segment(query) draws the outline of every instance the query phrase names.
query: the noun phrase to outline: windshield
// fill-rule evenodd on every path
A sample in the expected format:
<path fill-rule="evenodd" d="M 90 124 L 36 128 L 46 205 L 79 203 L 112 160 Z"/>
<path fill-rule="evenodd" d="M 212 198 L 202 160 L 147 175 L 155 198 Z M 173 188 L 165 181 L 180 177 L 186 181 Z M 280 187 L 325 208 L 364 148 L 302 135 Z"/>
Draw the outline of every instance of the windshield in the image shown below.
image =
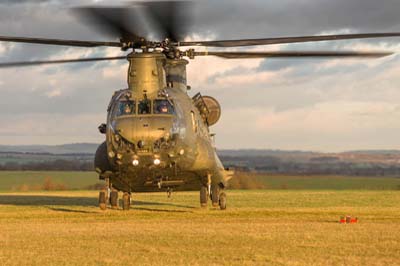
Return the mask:
<path fill-rule="evenodd" d="M 135 101 L 122 101 L 118 103 L 118 109 L 117 116 L 128 115 L 136 114 L 135 113 L 136 106 Z"/>
<path fill-rule="evenodd" d="M 138 115 L 151 114 L 166 114 L 171 115 L 176 114 L 175 109 L 172 102 L 168 100 L 164 99 L 157 99 L 153 101 L 148 99 L 144 99 L 139 101 L 122 99 L 124 100 L 117 101 L 113 110 L 112 117 L 117 117 L 129 115 L 133 115 L 140 114 Z M 136 109 L 137 106 L 137 111 Z"/>
<path fill-rule="evenodd" d="M 141 114 L 150 114 L 151 112 L 151 101 L 147 99 L 146 99 L 139 101 L 138 109 L 138 113 Z"/>
<path fill-rule="evenodd" d="M 166 100 L 154 100 L 153 110 L 154 114 L 175 114 L 174 109 L 170 101 Z"/>

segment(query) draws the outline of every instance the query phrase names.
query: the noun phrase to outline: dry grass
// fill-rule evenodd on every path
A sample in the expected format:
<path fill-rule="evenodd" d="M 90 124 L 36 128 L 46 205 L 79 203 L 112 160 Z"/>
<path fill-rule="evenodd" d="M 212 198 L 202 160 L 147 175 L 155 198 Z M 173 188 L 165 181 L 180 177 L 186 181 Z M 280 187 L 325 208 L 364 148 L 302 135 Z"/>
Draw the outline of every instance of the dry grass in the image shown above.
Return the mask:
<path fill-rule="evenodd" d="M 235 172 L 235 173 L 230 181 L 229 179 L 229 188 L 232 189 L 265 189 L 267 188 L 265 184 L 261 181 L 260 180 L 258 175 L 248 172 Z"/>
<path fill-rule="evenodd" d="M 51 177 L 45 177 L 45 178 L 42 184 L 28 184 L 24 183 L 20 185 L 12 186 L 11 191 L 27 192 L 32 191 L 63 191 L 68 189 L 66 185 L 62 183 L 55 183 Z"/>
<path fill-rule="evenodd" d="M 198 208 L 198 193 L 177 193 L 169 200 L 164 193 L 134 195 L 135 206 L 132 211 L 108 210 L 102 213 L 97 207 L 97 192 L 64 192 L 0 193 L 0 265 L 188 265 L 377 265 L 400 265 L 400 193 L 393 191 L 339 191 L 228 191 L 228 211 L 221 211 L 213 209 L 205 210 Z M 347 214 L 358 216 L 360 220 L 358 224 L 342 225 L 337 222 L 340 216 Z"/>

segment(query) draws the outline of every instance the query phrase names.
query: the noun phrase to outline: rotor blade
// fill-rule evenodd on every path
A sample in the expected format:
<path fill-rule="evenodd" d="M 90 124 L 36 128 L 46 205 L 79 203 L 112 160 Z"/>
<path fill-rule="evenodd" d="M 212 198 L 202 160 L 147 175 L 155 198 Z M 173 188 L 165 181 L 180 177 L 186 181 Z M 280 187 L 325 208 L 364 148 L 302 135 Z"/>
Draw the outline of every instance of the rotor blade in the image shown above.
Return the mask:
<path fill-rule="evenodd" d="M 174 42 L 176 42 L 184 38 L 187 33 L 188 27 L 190 24 L 190 14 L 189 10 L 192 6 L 193 2 L 181 1 L 150 1 L 148 2 L 136 2 L 135 4 L 143 6 L 147 9 L 147 11 L 150 16 L 156 23 L 158 28 L 164 36 L 161 37 L 168 38 Z"/>
<path fill-rule="evenodd" d="M 391 55 L 394 53 L 388 52 L 359 52 L 345 51 L 341 52 L 321 51 L 317 52 L 311 51 L 296 51 L 260 52 L 218 52 L 211 51 L 207 52 L 194 52 L 194 56 L 214 56 L 221 57 L 227 59 L 235 59 L 258 58 L 320 58 L 334 57 L 349 58 L 377 58 Z"/>
<path fill-rule="evenodd" d="M 69 40 L 56 39 L 38 38 L 22 37 L 0 36 L 0 41 L 14 42 L 25 43 L 39 44 L 56 45 L 68 46 L 87 47 L 97 47 L 102 46 L 117 47 L 121 47 L 122 45 L 121 43 L 117 42 L 105 42 L 91 41 Z"/>
<path fill-rule="evenodd" d="M 184 1 L 150 1 L 132 2 L 129 6 L 109 7 L 84 7 L 71 9 L 86 23 L 96 27 L 99 30 L 107 33 L 111 33 L 114 37 L 120 37 L 124 42 L 144 43 L 143 37 L 155 37 L 153 33 L 160 33 L 160 42 L 167 38 L 175 42 L 183 39 L 188 31 L 190 15 L 189 8 L 192 3 Z M 149 31 L 148 26 L 153 28 Z"/>
<path fill-rule="evenodd" d="M 104 61 L 119 60 L 125 59 L 128 57 L 124 56 L 120 56 L 116 57 L 111 57 L 95 58 L 91 58 L 71 59 L 55 60 L 35 61 L 26 61 L 14 62 L 0 63 L 0 68 L 17 67 L 21 67 L 38 65 L 51 64 L 75 63 L 82 62 Z"/>
<path fill-rule="evenodd" d="M 139 28 L 139 24 L 137 20 L 135 20 L 134 9 L 127 7 L 81 7 L 79 8 L 73 8 L 72 11 L 81 19 L 85 22 L 95 27 L 97 30 L 108 33 L 116 37 L 120 38 L 124 41 L 135 41 L 140 39 Z"/>
<path fill-rule="evenodd" d="M 278 44 L 299 43 L 310 42 L 339 40 L 354 39 L 376 38 L 393 37 L 400 37 L 400 32 L 395 32 L 391 33 L 377 33 L 355 34 L 328 35 L 314 36 L 287 37 L 274 38 L 256 39 L 229 40 L 211 41 L 200 41 L 178 42 L 177 45 L 180 46 L 198 46 L 221 47 L 234 47 L 243 46 L 266 45 Z"/>

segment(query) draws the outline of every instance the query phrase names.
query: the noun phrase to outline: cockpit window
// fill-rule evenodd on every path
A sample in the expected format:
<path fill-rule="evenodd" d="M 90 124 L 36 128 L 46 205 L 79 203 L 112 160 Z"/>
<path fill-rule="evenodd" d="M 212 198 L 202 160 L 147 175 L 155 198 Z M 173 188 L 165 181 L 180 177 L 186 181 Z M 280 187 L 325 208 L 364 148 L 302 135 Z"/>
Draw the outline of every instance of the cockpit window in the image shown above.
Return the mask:
<path fill-rule="evenodd" d="M 146 99 L 139 101 L 138 112 L 140 114 L 150 114 L 151 112 L 151 101 L 147 99 Z"/>
<path fill-rule="evenodd" d="M 135 107 L 136 109 L 135 101 L 120 101 L 118 107 L 118 111 L 117 116 L 128 115 L 136 114 L 135 113 Z"/>
<path fill-rule="evenodd" d="M 174 109 L 170 101 L 166 100 L 154 100 L 154 106 L 153 104 L 154 110 L 154 114 L 174 114 Z"/>

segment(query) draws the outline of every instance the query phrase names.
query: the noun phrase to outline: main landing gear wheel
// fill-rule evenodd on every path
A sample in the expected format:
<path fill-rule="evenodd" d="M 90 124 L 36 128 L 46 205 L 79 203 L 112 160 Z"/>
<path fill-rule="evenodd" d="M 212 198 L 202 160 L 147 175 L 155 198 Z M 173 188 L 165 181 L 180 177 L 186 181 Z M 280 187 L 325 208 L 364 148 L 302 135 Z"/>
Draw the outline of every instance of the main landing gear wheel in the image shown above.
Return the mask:
<path fill-rule="evenodd" d="M 202 186 L 200 190 L 200 201 L 201 207 L 207 207 L 208 197 L 208 190 L 206 186 Z"/>
<path fill-rule="evenodd" d="M 131 201 L 131 197 L 130 193 L 126 192 L 124 192 L 123 197 L 123 202 L 122 200 L 123 205 L 122 203 L 123 210 L 128 210 L 130 209 Z"/>
<path fill-rule="evenodd" d="M 113 190 L 112 192 L 111 190 L 110 196 L 110 200 L 111 208 L 114 209 L 118 209 L 118 191 Z"/>
<path fill-rule="evenodd" d="M 107 191 L 103 190 L 99 192 L 99 206 L 101 210 L 106 210 L 106 203 L 107 201 L 106 192 Z"/>
<path fill-rule="evenodd" d="M 227 198 L 226 200 L 226 195 L 223 191 L 219 196 L 219 205 L 221 210 L 225 210 L 226 208 L 226 204 Z"/>
<path fill-rule="evenodd" d="M 219 205 L 219 193 L 220 195 L 219 186 L 217 185 L 212 185 L 211 188 L 211 196 L 212 206 L 214 207 L 218 207 Z"/>

